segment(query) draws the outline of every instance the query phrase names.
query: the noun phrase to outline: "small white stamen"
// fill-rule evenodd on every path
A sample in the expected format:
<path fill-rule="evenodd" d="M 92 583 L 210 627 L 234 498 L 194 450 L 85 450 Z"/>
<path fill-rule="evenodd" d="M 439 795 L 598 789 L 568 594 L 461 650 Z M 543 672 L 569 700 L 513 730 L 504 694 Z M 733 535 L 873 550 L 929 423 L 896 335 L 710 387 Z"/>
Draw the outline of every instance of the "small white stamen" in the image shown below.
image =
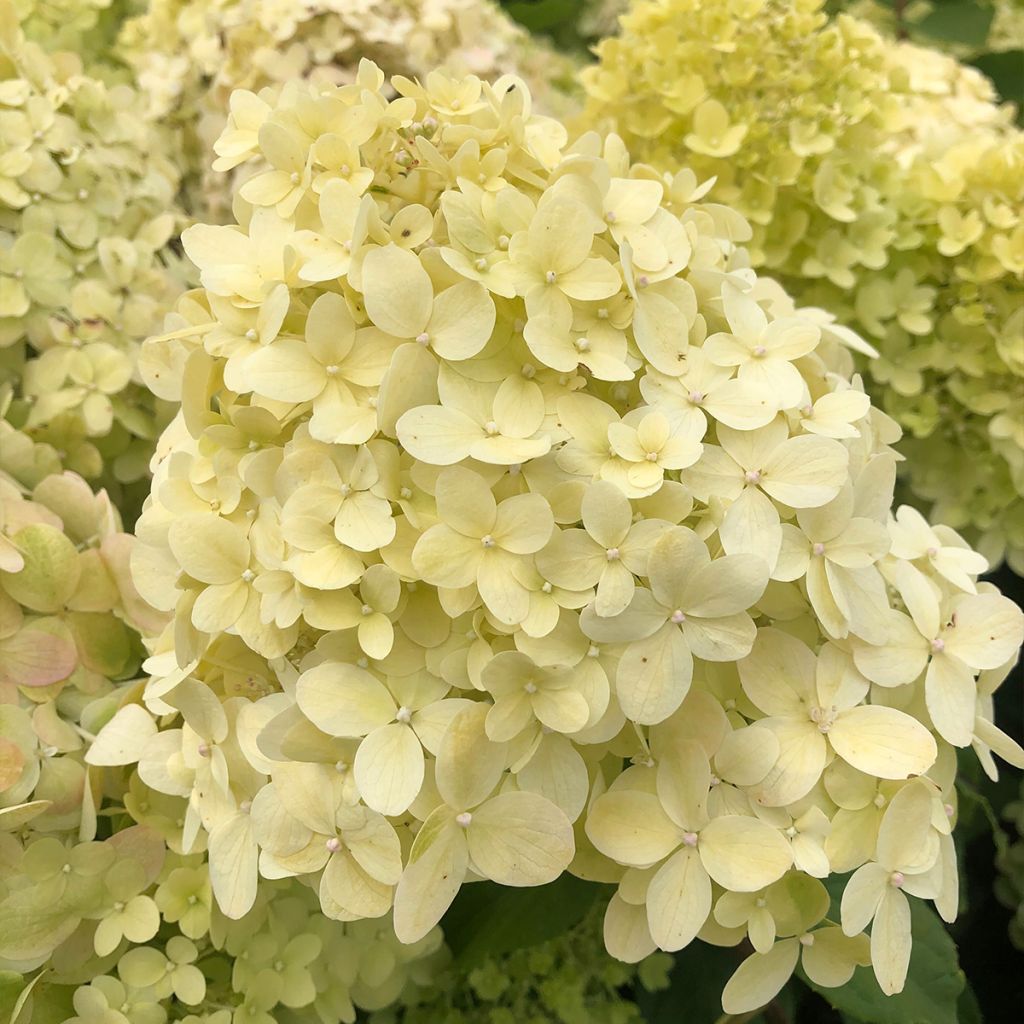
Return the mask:
<path fill-rule="evenodd" d="M 462 812 L 456 816 L 455 820 L 457 824 L 463 828 L 468 828 L 472 821 L 472 814 L 469 812 Z"/>

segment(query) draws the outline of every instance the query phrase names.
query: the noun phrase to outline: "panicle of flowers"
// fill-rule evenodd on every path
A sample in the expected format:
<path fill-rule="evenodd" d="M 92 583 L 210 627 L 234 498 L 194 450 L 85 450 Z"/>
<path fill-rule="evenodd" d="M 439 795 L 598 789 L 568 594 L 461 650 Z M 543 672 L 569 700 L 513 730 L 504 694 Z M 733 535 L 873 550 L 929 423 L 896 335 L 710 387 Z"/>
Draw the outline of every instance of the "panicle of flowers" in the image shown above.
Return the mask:
<path fill-rule="evenodd" d="M 863 364 L 868 392 L 907 430 L 903 479 L 916 506 L 965 533 L 994 565 L 1004 558 L 1024 573 L 1024 317 L 1021 301 L 1024 266 L 1024 134 L 1013 124 L 1013 108 L 997 106 L 989 80 L 950 57 L 881 37 L 871 25 L 848 16 L 826 19 L 821 0 L 636 1 L 622 18 L 620 37 L 601 42 L 598 63 L 583 74 L 589 101 L 585 121 L 621 132 L 634 155 L 670 174 L 683 165 L 717 181 L 713 196 L 741 212 L 751 224 L 751 262 L 779 275 L 801 304 L 824 307 L 868 339 L 881 356 Z"/>
<path fill-rule="evenodd" d="M 149 644 L 145 694 L 127 700 L 91 747 L 90 761 L 129 766 L 157 791 L 187 801 L 182 853 L 207 845 L 212 897 L 229 919 L 245 915 L 267 879 L 296 878 L 316 890 L 323 914 L 339 921 L 392 919 L 403 944 L 428 936 L 467 879 L 530 887 L 565 872 L 618 885 L 604 918 L 607 949 L 628 963 L 702 938 L 756 947 L 724 993 L 726 1011 L 741 1014 L 769 1000 L 798 964 L 821 985 L 840 985 L 869 960 L 885 992 L 902 988 L 910 950 L 908 897 L 932 899 L 948 919 L 956 914 L 954 754 L 969 746 L 993 774 L 992 753 L 1024 765 L 1024 751 L 992 723 L 992 697 L 1024 640 L 1024 614 L 978 576 L 988 565 L 957 533 L 892 502 L 899 428 L 865 396 L 849 350 L 864 343 L 817 308 L 798 309 L 779 286 L 750 270 L 741 215 L 702 198 L 710 186 L 685 169 L 670 179 L 631 161 L 619 137 L 588 134 L 570 144 L 560 123 L 534 114 L 522 79 L 393 78 L 366 61 L 347 86 L 288 83 L 273 105 L 241 92 L 217 151 L 226 163 L 258 150 L 263 168 L 240 189 L 235 226 L 191 226 L 182 240 L 202 279 L 145 347 L 140 370 L 157 394 L 182 406 L 161 440 L 131 568 L 140 593 L 172 620 Z M 841 913 L 831 916 L 823 877 L 852 871 Z"/>
<path fill-rule="evenodd" d="M 272 104 L 277 91 L 287 82 L 308 77 L 322 83 L 343 84 L 354 80 L 358 60 L 366 56 L 395 74 L 422 75 L 435 68 L 487 76 L 517 70 L 558 98 L 561 90 L 573 87 L 574 64 L 529 36 L 491 0 L 315 0 L 301 4 L 279 0 L 148 0 L 140 13 L 124 22 L 117 51 L 132 67 L 156 114 L 181 121 L 177 164 L 185 171 L 191 209 L 198 220 L 230 221 L 235 177 L 210 172 L 209 148 L 223 131 L 233 90 L 272 91 L 264 100 Z M 242 111 L 243 123 L 254 115 Z"/>
<path fill-rule="evenodd" d="M 11 3 L 0 4 L 0 139 L 3 149 L 0 196 L 0 384 L 8 384 L 4 415 L 15 425 L 59 452 L 64 467 L 114 488 L 143 477 L 160 424 L 151 395 L 140 384 L 134 369 L 139 342 L 156 327 L 184 281 L 166 244 L 179 227 L 171 211 L 180 175 L 161 152 L 159 130 L 146 119 L 142 96 L 125 84 L 108 84 L 84 68 L 78 55 L 50 50 L 26 39 Z"/>
<path fill-rule="evenodd" d="M 1010 940 L 1017 949 L 1024 950 L 1024 779 L 1022 781 L 1018 798 L 1005 806 L 1003 814 L 1011 830 L 1010 837 L 997 844 L 996 866 L 999 872 L 995 885 L 995 894 L 1000 903 L 1013 913 L 1008 927 Z"/>
<path fill-rule="evenodd" d="M 80 54 L 87 63 L 106 63 L 123 15 L 120 4 L 112 0 L 12 0 L 26 36 L 49 52 L 68 51 Z"/>
<path fill-rule="evenodd" d="M 369 1024 L 475 1024 L 485 1021 L 489 1024 L 549 1021 L 556 1024 L 643 1024 L 643 1016 L 635 1001 L 624 995 L 624 991 L 657 991 L 667 987 L 672 957 L 656 952 L 636 965 L 617 962 L 605 954 L 601 934 L 601 915 L 595 910 L 567 932 L 543 943 L 481 959 L 468 969 L 457 962 L 437 975 L 426 989 L 410 988 L 399 1003 L 370 1015 Z"/>
<path fill-rule="evenodd" d="M 117 707 L 123 690 L 136 676 L 144 653 L 136 630 L 150 631 L 162 621 L 139 597 L 130 580 L 128 562 L 131 538 L 121 531 L 120 518 L 103 491 L 95 495 L 83 479 L 72 472 L 46 474 L 28 489 L 20 481 L 32 475 L 33 459 L 5 459 L 0 475 L 0 844 L 4 866 L 0 898 L 0 955 L 5 969 L 26 973 L 46 963 L 56 948 L 69 939 L 84 918 L 100 917 L 105 898 L 104 878 L 110 869 L 138 871 L 136 833 L 124 833 L 117 841 L 96 841 L 103 791 L 97 774 L 84 761 L 89 742 Z M 2 443 L 6 453 L 18 436 L 5 422 Z M 163 841 L 153 835 L 157 854 L 162 857 Z"/>
<path fill-rule="evenodd" d="M 244 918 L 228 922 L 212 901 L 205 837 L 198 843 L 182 787 L 189 765 L 151 757 L 129 772 L 119 766 L 124 750 L 152 738 L 157 728 L 136 703 L 143 689 L 137 673 L 144 653 L 137 631 L 158 632 L 164 619 L 140 599 L 127 570 L 133 538 L 121 531 L 119 517 L 104 493 L 94 494 L 82 478 L 70 472 L 45 475 L 29 489 L 36 463 L 23 447 L 0 468 L 0 858 L 4 866 L 0 895 L 0 966 L 24 976 L 9 1019 L 16 1024 L 51 1018 L 85 1024 L 165 1021 L 172 1006 L 178 1019 L 221 1021 L 225 1005 L 241 1019 L 272 1021 L 275 1007 L 294 1009 L 316 1005 L 326 1019 L 354 1022 L 356 1008 L 379 1009 L 413 986 L 424 985 L 447 957 L 437 928 L 411 947 L 400 945 L 388 920 L 342 923 L 324 918 L 314 893 L 295 882 L 265 883 Z M 17 439 L 32 443 L 2 422 L 4 454 Z M 328 962 L 317 959 L 324 948 L 332 950 Z"/>

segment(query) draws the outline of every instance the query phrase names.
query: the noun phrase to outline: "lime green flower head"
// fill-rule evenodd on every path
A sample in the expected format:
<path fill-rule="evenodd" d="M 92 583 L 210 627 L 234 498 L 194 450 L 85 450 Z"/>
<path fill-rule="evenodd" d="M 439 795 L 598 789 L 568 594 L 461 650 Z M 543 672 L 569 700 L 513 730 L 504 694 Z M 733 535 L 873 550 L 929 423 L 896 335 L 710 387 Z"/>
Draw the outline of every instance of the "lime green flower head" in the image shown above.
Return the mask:
<path fill-rule="evenodd" d="M 117 31 L 120 18 L 119 5 L 112 0 L 11 0 L 27 36 L 51 52 L 58 50 L 78 53 L 89 63 L 105 61 Z"/>
<path fill-rule="evenodd" d="M 1024 765 L 1024 751 L 992 722 L 992 696 L 1024 641 L 1024 613 L 979 577 L 989 565 L 957 532 L 893 502 L 900 426 L 869 399 L 852 357 L 874 349 L 818 306 L 798 306 L 777 282 L 758 277 L 738 241 L 753 233 L 735 209 L 704 200 L 710 185 L 688 169 L 669 177 L 631 161 L 618 135 L 570 137 L 561 123 L 536 114 L 520 78 L 393 77 L 364 60 L 352 85 L 289 82 L 275 96 L 238 93 L 217 151 L 226 164 L 251 151 L 257 169 L 236 195 L 236 224 L 190 226 L 182 241 L 200 276 L 139 362 L 147 383 L 181 408 L 162 437 L 130 567 L 139 592 L 172 621 L 149 636 L 146 691 L 120 707 L 85 755 L 87 764 L 138 773 L 131 806 L 148 790 L 185 805 L 176 847 L 199 863 L 164 881 L 157 900 L 175 914 L 240 947 L 276 885 L 295 878 L 309 901 L 288 928 L 253 938 L 245 1011 L 257 1017 L 319 979 L 308 914 L 372 939 L 373 958 L 336 976 L 345 1012 L 399 948 L 422 949 L 467 879 L 518 887 L 549 883 L 565 871 L 617 885 L 603 922 L 607 950 L 626 963 L 682 948 L 712 927 L 717 942 L 756 944 L 724 994 L 726 1012 L 743 1014 L 770 999 L 798 965 L 823 985 L 838 985 L 869 961 L 887 992 L 903 987 L 911 943 L 902 926 L 911 897 L 932 899 L 948 919 L 957 911 L 950 803 L 958 748 Z M 754 125 L 726 103 L 701 115 L 708 149 L 743 147 Z M 841 920 L 829 920 L 822 878 L 857 871 Z M 852 200 L 839 172 L 820 182 L 836 209 Z M 900 290 L 911 328 L 922 309 Z"/>
<path fill-rule="evenodd" d="M 4 94 L 0 180 L 0 348 L 4 349 L 0 381 L 11 390 L 4 414 L 12 423 L 58 451 L 63 465 L 93 478 L 106 471 L 106 483 L 116 485 L 141 477 L 158 428 L 153 398 L 140 387 L 134 369 L 139 342 L 156 327 L 180 284 L 168 243 L 177 226 L 173 208 L 180 175 L 165 155 L 163 134 L 146 115 L 140 94 L 125 84 L 115 84 L 83 62 L 85 55 L 57 50 L 62 34 L 40 33 L 35 5 L 12 6 L 8 1 L 0 10 L 3 32 L 0 84 Z M 79 5 L 82 15 L 96 12 L 91 5 Z"/>
<path fill-rule="evenodd" d="M 869 24 L 844 15 L 827 19 L 820 0 L 732 0 L 714 4 L 699 0 L 636 1 L 622 18 L 622 33 L 598 46 L 599 62 L 582 76 L 589 96 L 585 123 L 620 131 L 634 156 L 669 174 L 690 166 L 701 176 L 717 178 L 713 197 L 738 209 L 751 223 L 751 261 L 783 279 L 799 303 L 827 309 L 870 341 L 880 355 L 864 365 L 868 393 L 908 432 L 900 488 L 918 507 L 964 531 L 994 565 L 1004 558 L 1024 572 L 1024 420 L 1024 321 L 1019 314 L 1024 276 L 1021 165 L 1024 135 L 1013 123 L 1013 109 L 997 105 L 991 84 L 978 72 L 945 55 L 886 39 Z"/>
<path fill-rule="evenodd" d="M 104 492 L 95 494 L 80 476 L 67 472 L 44 476 L 27 495 L 7 473 L 0 475 L 0 755 L 0 832 L 28 839 L 45 835 L 61 849 L 66 835 L 87 839 L 97 834 L 97 803 L 102 797 L 102 779 L 84 763 L 88 742 L 113 713 L 123 693 L 139 669 L 143 654 L 137 631 L 159 628 L 161 620 L 140 598 L 128 574 L 128 557 L 134 539 L 122 532 L 120 520 Z M 51 923 L 57 934 L 69 918 L 69 907 L 58 906 Z M 32 865 L 41 861 L 34 854 L 28 858 Z"/>

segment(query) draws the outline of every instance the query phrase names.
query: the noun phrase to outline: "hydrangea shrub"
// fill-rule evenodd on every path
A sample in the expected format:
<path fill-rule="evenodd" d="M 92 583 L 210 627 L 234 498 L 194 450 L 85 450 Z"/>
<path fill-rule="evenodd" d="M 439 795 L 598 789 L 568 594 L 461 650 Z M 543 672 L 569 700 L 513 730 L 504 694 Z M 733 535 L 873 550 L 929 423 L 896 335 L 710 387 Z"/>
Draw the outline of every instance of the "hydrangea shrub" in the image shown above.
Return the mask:
<path fill-rule="evenodd" d="M 567 60 L 528 36 L 491 0 L 319 0 L 302 4 L 265 0 L 148 0 L 140 13 L 125 20 L 118 43 L 118 54 L 132 66 L 155 114 L 175 118 L 180 124 L 177 164 L 186 172 L 191 207 L 197 219 L 230 220 L 234 180 L 209 171 L 209 148 L 222 131 L 233 101 L 243 125 L 258 117 L 260 102 L 244 93 L 231 100 L 234 90 L 258 93 L 265 88 L 273 90 L 265 102 L 274 103 L 273 94 L 289 81 L 309 77 L 321 82 L 337 84 L 353 81 L 359 59 L 369 56 L 393 74 L 422 75 L 438 67 L 490 76 L 515 70 L 543 88 L 550 82 L 552 96 L 558 96 L 554 79 L 571 80 L 572 66 Z"/>
<path fill-rule="evenodd" d="M 868 389 L 907 431 L 905 479 L 916 505 L 967 534 L 994 564 L 1006 556 L 1018 572 L 1024 572 L 1024 227 L 1022 223 L 1024 134 L 1013 125 L 1013 109 L 996 105 L 991 85 L 981 74 L 944 55 L 883 39 L 870 25 L 847 16 L 826 19 L 821 0 L 730 0 L 714 4 L 695 0 L 638 0 L 621 19 L 621 36 L 599 44 L 599 64 L 583 74 L 589 97 L 587 122 L 619 130 L 634 156 L 667 171 L 686 165 L 703 177 L 717 176 L 714 197 L 742 212 L 751 224 L 751 262 L 778 276 L 802 303 L 825 307 L 876 345 L 882 357 L 864 364 Z"/>
<path fill-rule="evenodd" d="M 956 532 L 892 503 L 899 427 L 866 396 L 849 354 L 864 343 L 817 308 L 798 309 L 779 286 L 751 271 L 742 216 L 704 198 L 709 186 L 688 169 L 668 178 L 631 161 L 619 137 L 588 134 L 572 143 L 560 123 L 535 114 L 522 79 L 392 78 L 367 61 L 349 85 L 288 84 L 271 104 L 236 99 L 218 153 L 259 152 L 264 168 L 239 193 L 237 225 L 190 227 L 182 240 L 201 277 L 145 351 L 141 370 L 156 393 L 182 407 L 163 437 L 131 567 L 140 593 L 171 620 L 149 643 L 149 684 L 100 734 L 89 758 L 132 768 L 160 794 L 186 802 L 182 854 L 206 845 L 212 898 L 225 918 L 244 919 L 268 882 L 292 877 L 315 891 L 324 916 L 341 922 L 391 920 L 400 943 L 424 942 L 466 881 L 538 886 L 566 872 L 617 886 L 603 920 L 608 951 L 627 963 L 695 940 L 754 945 L 723 995 L 727 1012 L 744 1013 L 771 999 L 798 965 L 821 986 L 840 986 L 869 961 L 885 993 L 902 989 L 910 951 L 909 898 L 932 900 L 947 920 L 956 916 L 956 750 L 969 747 L 994 774 L 993 752 L 1020 766 L 1024 751 L 992 722 L 991 695 L 1014 663 L 1024 634 L 1024 614 L 978 576 L 988 565 Z M 850 872 L 840 913 L 830 917 L 824 878 Z M 303 173 L 282 165 L 280 154 L 297 154 Z"/>
<path fill-rule="evenodd" d="M 134 371 L 139 343 L 156 328 L 184 282 L 168 243 L 179 227 L 172 209 L 180 175 L 163 151 L 161 130 L 147 119 L 143 96 L 125 84 L 110 84 L 83 68 L 81 57 L 26 40 L 14 7 L 6 1 L 0 8 L 0 130 L 3 152 L 0 179 L 0 386 L 6 385 L 5 414 L 14 424 L 59 452 L 63 466 L 93 480 L 104 474 L 111 486 L 141 479 L 161 425 L 152 397 Z M 38 28 L 33 4 L 23 12 L 29 26 Z"/>

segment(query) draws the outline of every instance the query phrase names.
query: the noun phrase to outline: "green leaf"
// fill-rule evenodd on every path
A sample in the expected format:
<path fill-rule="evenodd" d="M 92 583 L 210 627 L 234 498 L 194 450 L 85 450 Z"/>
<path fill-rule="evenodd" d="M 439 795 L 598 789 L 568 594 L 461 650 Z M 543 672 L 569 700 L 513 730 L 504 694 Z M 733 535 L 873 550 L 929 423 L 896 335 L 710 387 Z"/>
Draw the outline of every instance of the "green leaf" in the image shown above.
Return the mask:
<path fill-rule="evenodd" d="M 0 1020 L 6 1024 L 10 1019 L 19 996 L 26 984 L 26 979 L 22 974 L 4 969 L 0 974 Z"/>
<path fill-rule="evenodd" d="M 715 947 L 697 940 L 675 955 L 668 988 L 657 992 L 637 992 L 637 1003 L 646 1024 L 711 1024 L 722 1018 L 721 994 L 726 983 L 743 958 L 744 953 L 732 948 Z"/>
<path fill-rule="evenodd" d="M 507 13 L 515 20 L 534 33 L 550 31 L 558 28 L 565 24 L 573 24 L 578 13 L 577 0 L 512 0 L 504 5 Z"/>
<path fill-rule="evenodd" d="M 520 889 L 504 887 L 488 881 L 464 885 L 441 922 L 446 940 L 460 967 L 472 966 L 492 956 L 539 944 L 560 935 L 581 921 L 600 894 L 609 895 L 612 887 L 584 881 L 564 873 L 559 879 L 546 885 Z"/>
<path fill-rule="evenodd" d="M 969 981 L 965 985 L 958 1001 L 957 1012 L 958 1024 L 984 1024 L 984 1019 L 977 998 Z"/>
<path fill-rule="evenodd" d="M 958 0 L 958 2 L 943 3 L 938 5 L 924 17 L 915 23 L 914 30 L 934 40 L 955 43 L 976 49 L 983 47 L 987 39 L 995 11 L 993 7 L 983 7 L 970 0 Z"/>
<path fill-rule="evenodd" d="M 984 53 L 973 58 L 968 62 L 991 79 L 998 93 L 1004 101 L 1017 103 L 1020 108 L 1024 108 L 1024 48 L 994 53 Z M 1022 112 L 1019 108 L 1018 115 Z"/>
<path fill-rule="evenodd" d="M 903 993 L 889 997 L 882 993 L 870 968 L 858 968 L 850 982 L 840 988 L 832 989 L 823 988 L 810 981 L 801 969 L 798 973 L 802 980 L 837 1010 L 864 1024 L 958 1024 L 958 1000 L 965 988 L 966 980 L 958 961 L 956 946 L 937 915 L 921 900 L 911 899 L 913 947 L 906 984 Z"/>

